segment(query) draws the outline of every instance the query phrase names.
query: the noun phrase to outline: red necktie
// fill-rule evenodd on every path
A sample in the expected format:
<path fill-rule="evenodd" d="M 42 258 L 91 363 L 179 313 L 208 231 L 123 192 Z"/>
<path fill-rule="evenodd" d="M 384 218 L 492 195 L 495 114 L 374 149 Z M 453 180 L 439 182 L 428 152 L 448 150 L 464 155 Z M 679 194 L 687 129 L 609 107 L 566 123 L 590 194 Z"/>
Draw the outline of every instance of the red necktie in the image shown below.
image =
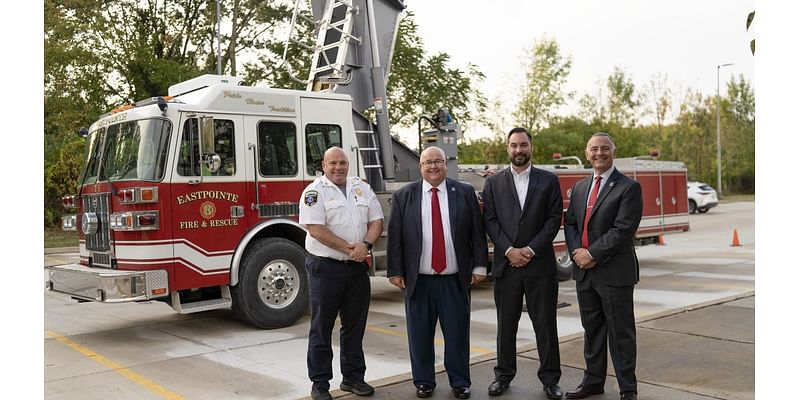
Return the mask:
<path fill-rule="evenodd" d="M 440 205 L 438 197 L 438 188 L 435 187 L 430 189 L 432 194 L 431 203 L 432 225 L 432 234 L 433 238 L 432 247 L 432 269 L 438 274 L 442 273 L 446 267 L 445 244 L 444 233 L 441 214 Z"/>
<path fill-rule="evenodd" d="M 600 176 L 595 177 L 595 183 L 592 189 L 587 205 L 582 234 L 582 247 L 588 249 L 589 245 L 588 232 L 588 223 L 592 213 L 595 203 L 597 199 L 601 180 L 603 178 Z"/>

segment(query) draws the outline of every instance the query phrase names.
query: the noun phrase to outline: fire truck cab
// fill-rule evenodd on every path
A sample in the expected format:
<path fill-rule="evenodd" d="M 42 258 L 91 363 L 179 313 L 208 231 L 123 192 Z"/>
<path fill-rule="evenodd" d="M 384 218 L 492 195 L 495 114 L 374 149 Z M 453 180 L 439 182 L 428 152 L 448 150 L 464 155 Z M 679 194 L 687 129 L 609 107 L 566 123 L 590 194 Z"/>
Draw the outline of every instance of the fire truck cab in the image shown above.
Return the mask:
<path fill-rule="evenodd" d="M 80 265 L 54 267 L 50 271 L 49 288 L 86 300 L 109 302 L 163 299 L 183 313 L 230 307 L 248 322 L 260 327 L 288 326 L 305 313 L 307 306 L 304 242 L 305 230 L 297 222 L 299 193 L 321 173 L 321 161 L 325 150 L 333 145 L 344 149 L 351 160 L 361 160 L 351 114 L 351 101 L 348 95 L 239 86 L 239 78 L 207 75 L 170 87 L 169 97 L 146 100 L 103 117 L 89 128 L 84 167 L 80 179 L 80 195 L 68 200 L 80 213 L 65 217 L 64 227 L 80 229 Z M 364 163 L 355 162 L 350 171 L 364 177 Z"/>

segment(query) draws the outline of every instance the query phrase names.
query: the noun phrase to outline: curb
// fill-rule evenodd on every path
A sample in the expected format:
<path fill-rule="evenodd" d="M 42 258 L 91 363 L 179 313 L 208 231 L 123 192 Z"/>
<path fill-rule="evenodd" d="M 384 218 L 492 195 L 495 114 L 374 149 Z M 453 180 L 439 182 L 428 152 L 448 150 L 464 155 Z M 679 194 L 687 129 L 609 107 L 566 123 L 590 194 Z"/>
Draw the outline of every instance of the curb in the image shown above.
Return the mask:
<path fill-rule="evenodd" d="M 56 254 L 75 253 L 79 252 L 79 247 L 75 246 L 76 247 L 60 247 L 44 248 L 44 253 L 45 255 Z"/>

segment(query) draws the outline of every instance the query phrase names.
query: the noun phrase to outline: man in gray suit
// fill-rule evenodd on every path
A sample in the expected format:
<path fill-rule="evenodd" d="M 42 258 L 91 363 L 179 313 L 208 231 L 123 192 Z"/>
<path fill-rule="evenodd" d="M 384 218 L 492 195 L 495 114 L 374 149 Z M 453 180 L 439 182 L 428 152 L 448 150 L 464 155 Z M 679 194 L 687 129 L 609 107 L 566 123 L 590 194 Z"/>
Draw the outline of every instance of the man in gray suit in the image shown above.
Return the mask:
<path fill-rule="evenodd" d="M 487 243 L 481 213 L 475 192 L 471 186 L 446 178 L 447 170 L 445 153 L 437 147 L 429 147 L 420 155 L 420 166 L 423 180 L 410 183 L 392 195 L 392 206 L 388 228 L 387 273 L 391 283 L 404 290 L 407 326 L 413 383 L 416 387 L 416 395 L 421 398 L 430 397 L 436 387 L 434 364 L 434 336 L 438 319 L 445 341 L 444 364 L 454 396 L 459 399 L 470 398 L 469 350 L 470 286 L 485 279 L 488 259 Z"/>
<path fill-rule="evenodd" d="M 510 167 L 487 179 L 483 193 L 486 230 L 494 245 L 494 256 L 491 271 L 494 281 L 494 295 L 497 312 L 497 364 L 494 369 L 495 378 L 489 389 L 489 395 L 500 395 L 508 388 L 516 373 L 516 339 L 524 297 L 529 316 L 534 328 L 540 364 L 537 374 L 548 399 L 561 399 L 562 391 L 558 385 L 561 376 L 559 347 L 556 320 L 558 281 L 555 256 L 552 243 L 561 225 L 563 202 L 558 178 L 552 173 L 535 168 L 530 164 L 531 152 L 531 137 L 524 128 L 514 128 L 508 134 L 507 149 L 511 162 Z"/>
<path fill-rule="evenodd" d="M 609 346 L 622 400 L 635 400 L 637 396 L 637 383 L 635 375 L 636 353 L 636 336 L 633 303 L 633 289 L 639 278 L 639 267 L 633 240 L 642 216 L 643 206 L 641 187 L 639 183 L 616 170 L 613 163 L 617 148 L 609 134 L 600 132 L 593 135 L 587 143 L 586 156 L 593 168 L 593 175 L 575 184 L 572 188 L 565 226 L 565 237 L 570 254 L 577 267 L 573 270 L 582 324 L 585 330 L 584 353 L 586 367 L 582 383 L 574 390 L 567 392 L 567 399 L 579 399 L 603 393 L 607 369 L 607 350 Z"/>

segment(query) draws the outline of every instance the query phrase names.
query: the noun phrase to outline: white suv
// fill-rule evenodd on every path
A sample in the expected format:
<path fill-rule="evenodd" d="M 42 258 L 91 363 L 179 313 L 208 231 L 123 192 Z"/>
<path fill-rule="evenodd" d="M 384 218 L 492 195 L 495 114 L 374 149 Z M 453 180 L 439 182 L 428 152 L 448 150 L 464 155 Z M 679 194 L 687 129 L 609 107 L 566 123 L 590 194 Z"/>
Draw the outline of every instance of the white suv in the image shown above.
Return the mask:
<path fill-rule="evenodd" d="M 689 207 L 689 213 L 693 214 L 696 212 L 705 213 L 710 209 L 718 205 L 718 199 L 716 190 L 706 183 L 700 182 L 688 182 L 687 187 Z"/>

